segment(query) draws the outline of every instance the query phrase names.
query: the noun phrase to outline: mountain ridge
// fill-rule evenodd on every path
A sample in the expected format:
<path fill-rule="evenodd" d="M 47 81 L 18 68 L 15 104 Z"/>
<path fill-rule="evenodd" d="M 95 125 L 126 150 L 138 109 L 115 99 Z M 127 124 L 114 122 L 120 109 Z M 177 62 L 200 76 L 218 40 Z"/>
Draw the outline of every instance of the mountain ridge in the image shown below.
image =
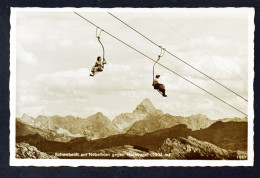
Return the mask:
<path fill-rule="evenodd" d="M 21 118 L 17 118 L 16 136 L 22 136 L 39 133 L 43 137 L 52 141 L 67 142 L 75 138 L 86 137 L 87 140 L 99 139 L 108 137 L 112 135 L 123 134 L 125 133 L 129 135 L 139 135 L 139 136 L 159 130 L 167 129 L 180 124 L 185 124 L 190 129 L 194 131 L 206 128 L 219 120 L 210 120 L 206 115 L 200 114 L 193 115 L 186 117 L 180 116 L 176 116 L 166 113 L 164 114 L 161 109 L 156 109 L 152 103 L 147 97 L 141 101 L 131 113 L 122 113 L 115 117 L 113 121 L 112 121 L 102 113 L 98 112 L 86 118 L 81 118 L 70 115 L 64 116 L 46 116 L 40 115 L 34 118 L 24 113 Z M 218 121 L 227 122 L 233 121 L 238 122 L 247 122 L 247 118 L 225 118 Z"/>
<path fill-rule="evenodd" d="M 69 141 L 74 138 L 79 137 L 85 137 L 88 139 L 96 139 L 101 138 L 120 133 L 120 130 L 105 116 L 100 112 L 97 113 L 90 116 L 85 119 L 80 118 L 76 118 L 72 116 L 64 116 L 66 117 L 58 116 L 52 116 L 48 117 L 40 115 L 36 118 L 28 117 L 28 115 L 22 115 L 25 117 L 17 118 L 16 121 L 16 125 L 17 135 L 24 135 L 25 132 L 32 133 L 38 133 L 45 138 L 49 140 L 65 142 Z"/>
<path fill-rule="evenodd" d="M 193 115 L 188 117 L 178 116 L 173 116 L 167 113 L 156 117 L 148 117 L 142 120 L 136 122 L 130 127 L 126 133 L 131 134 L 142 135 L 146 133 L 166 128 L 169 128 L 179 124 L 184 124 L 188 126 L 188 128 L 192 129 L 193 130 L 197 130 L 208 127 L 215 122 L 217 121 L 211 120 L 206 116 L 201 114 Z"/>

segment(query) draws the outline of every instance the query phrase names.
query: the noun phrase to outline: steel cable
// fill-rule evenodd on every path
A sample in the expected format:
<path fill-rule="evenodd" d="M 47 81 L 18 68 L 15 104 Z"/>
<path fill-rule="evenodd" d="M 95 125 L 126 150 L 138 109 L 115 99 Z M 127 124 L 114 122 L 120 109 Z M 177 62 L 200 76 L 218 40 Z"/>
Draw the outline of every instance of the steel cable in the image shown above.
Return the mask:
<path fill-rule="evenodd" d="M 223 87 L 236 95 L 247 102 L 248 102 L 248 100 L 232 90 L 227 87 L 211 77 L 198 69 L 194 67 L 185 61 L 175 55 L 167 50 L 164 51 L 166 52 L 172 56 L 179 60 L 193 69 L 210 79 L 216 83 L 222 86 Z M 120 19 L 114 15 L 112 13 L 108 12 L 109 14 L 127 26 L 143 37 L 158 47 L 159 47 L 161 46 L 157 44 L 153 41 L 135 29 Z"/>
<path fill-rule="evenodd" d="M 240 110 L 228 103 L 223 100 L 215 95 L 211 93 L 205 89 L 201 87 L 193 82 L 182 76 L 171 69 L 167 67 L 160 63 L 156 63 L 159 65 L 168 70 L 176 75 L 180 77 L 186 81 L 192 84 L 205 92 L 219 100 L 225 104 L 231 107 L 241 113 L 245 115 L 246 116 L 248 115 L 246 114 Z M 77 15 L 91 24 L 96 27 L 100 29 L 105 33 L 129 47 L 137 52 L 141 54 L 147 58 L 153 61 L 154 62 L 156 62 L 157 61 L 153 59 L 140 51 L 128 44 L 111 34 L 98 26 L 92 22 L 87 19 L 76 12 L 73 12 Z"/>

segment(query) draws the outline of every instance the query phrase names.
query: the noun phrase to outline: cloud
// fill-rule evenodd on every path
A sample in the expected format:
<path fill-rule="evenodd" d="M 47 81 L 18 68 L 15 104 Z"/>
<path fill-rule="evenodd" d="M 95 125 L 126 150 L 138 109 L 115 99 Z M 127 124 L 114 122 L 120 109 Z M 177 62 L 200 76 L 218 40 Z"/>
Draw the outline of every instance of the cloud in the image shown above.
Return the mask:
<path fill-rule="evenodd" d="M 201 113 L 208 114 L 211 118 L 240 115 L 238 113 L 186 81 L 157 65 L 154 73 L 161 75 L 160 82 L 165 84 L 168 97 L 164 99 L 152 86 L 152 70 L 153 62 L 104 33 L 101 34 L 101 40 L 104 45 L 107 63 L 103 72 L 97 74 L 94 78 L 89 76 L 91 68 L 95 63 L 97 56 L 102 56 L 102 49 L 95 36 L 95 28 L 72 13 L 55 13 L 32 12 L 28 13 L 22 13 L 17 18 L 17 60 L 21 61 L 17 64 L 17 110 L 22 113 L 26 111 L 33 114 L 64 115 L 69 114 L 77 116 L 87 116 L 99 110 L 112 119 L 117 114 L 124 112 L 131 112 L 143 98 L 150 98 L 156 107 L 175 115 L 187 115 Z M 193 18 L 193 14 L 168 15 L 162 13 L 162 18 L 180 31 L 194 44 L 209 53 L 212 57 L 205 54 L 195 47 L 189 44 L 159 20 L 155 20 L 153 15 L 144 13 L 117 13 L 121 17 L 132 26 L 156 42 L 202 71 L 245 96 L 247 96 L 247 55 L 247 19 L 234 16 L 226 20 L 227 15 L 216 15 L 209 17 L 199 14 Z M 81 13 L 86 17 L 117 37 L 156 60 L 161 49 L 142 38 L 132 30 L 119 23 L 105 13 Z M 237 102 L 237 98 L 202 75 L 193 70 L 166 53 L 160 62 L 185 77 L 191 80 L 220 97 L 244 109 L 244 103 Z"/>
<path fill-rule="evenodd" d="M 71 69 L 66 71 L 62 71 L 44 74 L 40 74 L 30 81 L 19 82 L 17 86 L 18 106 L 22 106 L 21 108 L 33 106 L 42 106 L 49 112 L 57 114 L 64 114 L 69 112 L 76 113 L 77 107 L 82 108 L 82 106 L 89 106 L 83 110 L 85 111 L 79 111 L 77 115 L 86 116 L 87 114 L 93 113 L 94 110 L 89 110 L 89 107 L 95 107 L 90 104 L 94 103 L 98 104 L 98 100 L 102 100 L 108 96 L 111 97 L 118 97 L 116 96 L 128 97 L 138 93 L 139 90 L 144 92 L 148 87 L 152 89 L 150 81 L 147 86 L 143 85 L 142 81 L 136 79 L 135 73 L 139 71 L 146 70 L 141 66 L 122 65 L 110 63 L 105 66 L 105 70 L 101 73 L 97 74 L 94 78 L 89 76 L 90 72 L 88 68 Z M 105 106 L 94 106 L 105 112 L 104 114 L 111 116 L 111 113 L 119 113 L 116 111 L 105 109 Z M 144 76 L 143 81 L 149 76 Z M 35 111 L 31 110 L 32 114 Z"/>
<path fill-rule="evenodd" d="M 152 82 L 151 79 L 152 77 L 151 68 L 147 76 L 146 72 L 150 68 L 137 65 L 130 65 L 116 64 L 110 63 L 105 65 L 104 71 L 95 75 L 95 77 L 89 77 L 90 69 L 86 68 L 72 69 L 65 71 L 56 72 L 45 74 L 41 74 L 35 78 L 35 82 L 43 89 L 49 94 L 53 93 L 56 97 L 65 95 L 74 97 L 78 94 L 86 92 L 96 94 L 100 92 L 105 92 L 116 93 L 120 91 L 126 91 L 145 90 L 148 88 L 144 84 L 148 84 L 150 88 Z M 141 80 L 137 79 L 136 77 L 139 72 Z M 144 72 L 144 74 L 141 73 Z"/>
<path fill-rule="evenodd" d="M 37 64 L 37 60 L 33 54 L 33 53 L 26 51 L 18 42 L 17 47 L 17 54 L 16 52 L 17 59 L 18 61 L 31 65 L 35 65 Z"/>
<path fill-rule="evenodd" d="M 18 110 L 24 108 L 32 113 L 55 115 L 73 115 L 85 117 L 97 111 L 101 112 L 113 119 L 117 114 L 121 113 L 123 108 L 129 108 L 128 106 L 120 108 L 115 105 L 110 105 L 114 98 L 118 98 L 117 102 L 122 103 L 119 100 L 131 98 L 140 101 L 144 98 L 155 98 L 155 101 L 159 101 L 163 98 L 155 91 L 151 85 L 151 79 L 152 75 L 150 66 L 130 65 L 122 65 L 110 63 L 105 66 L 105 70 L 101 73 L 98 73 L 94 78 L 89 76 L 90 69 L 86 68 L 72 69 L 66 71 L 62 71 L 38 75 L 30 82 L 18 84 Z M 213 97 L 202 91 L 196 87 L 186 82 L 182 79 L 170 73 L 164 72 L 161 76 L 161 82 L 165 84 L 166 88 L 166 92 L 172 100 L 168 100 L 165 104 L 158 104 L 159 108 L 166 112 L 179 115 L 188 115 L 203 112 L 211 117 L 217 114 L 216 109 L 226 107 Z M 235 101 L 233 96 L 222 88 L 212 84 L 210 80 L 206 80 L 201 77 L 196 78 L 190 77 L 186 77 L 220 97 L 230 102 L 234 105 L 244 105 Z M 228 80 L 229 84 L 235 87 L 241 88 L 236 81 Z M 133 103 L 132 107 L 139 103 Z M 229 112 L 230 116 L 235 112 Z M 218 108 L 212 110 L 216 105 Z M 32 110 L 27 109 L 32 107 Z M 128 112 L 131 112 L 130 108 Z"/>
<path fill-rule="evenodd" d="M 67 48 L 71 46 L 72 45 L 72 41 L 68 40 L 65 39 L 65 40 L 60 41 L 59 44 L 61 47 L 67 47 Z"/>

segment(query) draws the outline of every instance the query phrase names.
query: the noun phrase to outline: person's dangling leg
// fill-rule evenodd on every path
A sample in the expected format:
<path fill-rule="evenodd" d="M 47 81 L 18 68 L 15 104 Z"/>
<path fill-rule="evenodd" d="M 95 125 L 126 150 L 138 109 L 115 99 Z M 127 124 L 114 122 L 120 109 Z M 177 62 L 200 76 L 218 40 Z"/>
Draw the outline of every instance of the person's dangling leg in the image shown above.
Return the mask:
<path fill-rule="evenodd" d="M 160 84 L 159 87 L 160 91 L 161 91 L 163 96 L 166 97 L 168 96 L 165 94 L 165 86 L 162 84 Z"/>
<path fill-rule="evenodd" d="M 94 68 L 93 66 L 91 71 L 93 73 L 89 75 L 91 76 L 94 76 L 97 71 L 97 67 L 94 66 Z"/>
<path fill-rule="evenodd" d="M 164 97 L 168 97 L 167 96 L 165 93 L 165 89 L 162 89 L 162 93 Z"/>

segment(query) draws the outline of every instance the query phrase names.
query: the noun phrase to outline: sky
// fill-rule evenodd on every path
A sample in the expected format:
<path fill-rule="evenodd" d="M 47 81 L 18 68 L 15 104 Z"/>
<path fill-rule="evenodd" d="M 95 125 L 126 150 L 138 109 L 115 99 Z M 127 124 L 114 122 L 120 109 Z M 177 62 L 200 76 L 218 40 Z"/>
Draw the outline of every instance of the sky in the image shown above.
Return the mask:
<path fill-rule="evenodd" d="M 211 119 L 216 119 L 228 117 L 245 117 L 242 114 L 157 64 L 154 72 L 161 75 L 160 82 L 165 84 L 167 97 L 162 97 L 152 86 L 152 72 L 153 62 L 105 33 L 101 32 L 101 40 L 105 48 L 105 57 L 107 62 L 103 72 L 91 77 L 89 76 L 91 68 L 95 63 L 97 56 L 102 56 L 102 49 L 96 38 L 96 28 L 72 12 L 50 11 L 24 11 L 16 12 L 16 114 L 18 118 L 24 113 L 34 117 L 41 115 L 51 116 L 56 115 L 64 116 L 69 115 L 85 118 L 100 111 L 111 120 L 121 113 L 132 112 L 143 99 L 149 98 L 156 108 L 161 109 L 165 113 L 182 116 L 188 116 L 199 113 L 207 115 Z M 248 62 L 249 58 L 248 47 L 248 13 L 220 9 L 213 11 L 194 11 L 187 9 L 182 11 L 174 9 L 162 10 L 138 10 L 118 11 L 107 9 L 90 9 L 78 13 L 113 35 L 134 47 L 153 59 L 157 59 L 160 49 L 117 20 L 107 13 L 109 11 L 152 40 L 172 53 L 241 95 L 248 99 Z M 247 102 L 200 74 L 170 55 L 166 53 L 159 62 L 244 112 L 247 113 Z"/>

